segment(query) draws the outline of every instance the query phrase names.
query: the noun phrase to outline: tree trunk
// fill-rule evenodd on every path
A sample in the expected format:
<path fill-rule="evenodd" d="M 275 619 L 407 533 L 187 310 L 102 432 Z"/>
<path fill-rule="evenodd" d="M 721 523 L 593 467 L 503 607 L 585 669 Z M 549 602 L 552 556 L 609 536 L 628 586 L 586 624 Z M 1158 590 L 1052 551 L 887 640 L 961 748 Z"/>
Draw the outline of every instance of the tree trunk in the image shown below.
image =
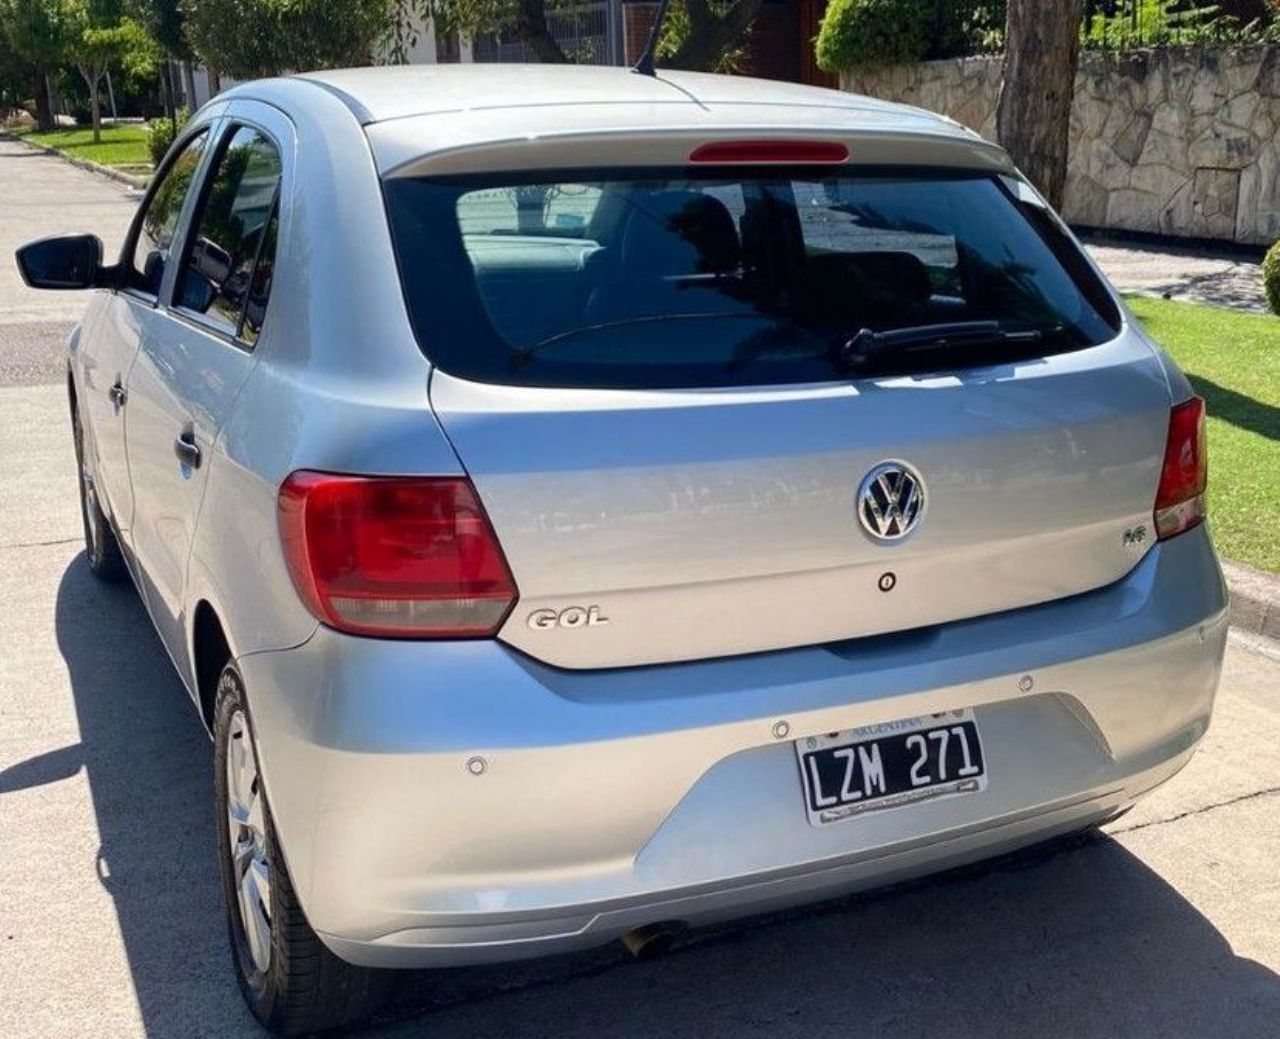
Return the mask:
<path fill-rule="evenodd" d="M 726 52 L 745 37 L 761 8 L 763 0 L 739 0 L 727 11 L 718 17 L 712 13 L 704 0 L 687 0 L 686 5 L 689 14 L 690 32 L 685 41 L 671 57 L 663 61 L 663 66 L 694 71 L 714 71 Z"/>
<path fill-rule="evenodd" d="M 515 26 L 516 35 L 531 46 L 538 61 L 545 63 L 567 63 L 568 59 L 563 50 L 553 36 L 546 21 L 545 0 L 517 0 L 517 6 Z"/>
<path fill-rule="evenodd" d="M 174 97 L 174 88 L 172 74 L 172 63 L 167 57 L 162 61 L 161 72 L 165 117 L 171 122 L 171 127 L 176 137 L 176 109 Z"/>
<path fill-rule="evenodd" d="M 100 78 L 94 75 L 92 70 L 82 66 L 80 70 L 82 76 L 89 88 L 93 142 L 96 144 L 101 142 L 101 119 L 99 93 Z"/>
<path fill-rule="evenodd" d="M 1004 69 L 997 114 L 997 137 L 1019 168 L 1057 209 L 1062 205 L 1067 169 L 1070 116 L 1079 51 L 1079 34 L 1081 22 L 1081 0 L 1008 0 Z"/>
<path fill-rule="evenodd" d="M 55 125 L 51 99 L 45 71 L 42 67 L 35 70 L 33 80 L 37 127 L 40 131 L 47 131 L 54 129 Z"/>

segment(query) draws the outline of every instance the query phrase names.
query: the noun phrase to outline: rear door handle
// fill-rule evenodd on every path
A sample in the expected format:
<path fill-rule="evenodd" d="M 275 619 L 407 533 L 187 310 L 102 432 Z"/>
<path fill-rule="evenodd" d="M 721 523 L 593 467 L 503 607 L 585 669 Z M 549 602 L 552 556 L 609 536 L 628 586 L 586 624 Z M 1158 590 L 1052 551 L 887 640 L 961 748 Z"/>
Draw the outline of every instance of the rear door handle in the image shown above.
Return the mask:
<path fill-rule="evenodd" d="M 108 397 L 113 407 L 117 412 L 124 407 L 127 401 L 127 392 L 120 381 L 118 379 L 115 384 L 111 386 L 107 392 Z"/>
<path fill-rule="evenodd" d="M 201 450 L 195 442 L 193 432 L 184 432 L 175 439 L 174 448 L 177 458 L 184 464 L 194 469 L 200 467 L 202 456 Z"/>

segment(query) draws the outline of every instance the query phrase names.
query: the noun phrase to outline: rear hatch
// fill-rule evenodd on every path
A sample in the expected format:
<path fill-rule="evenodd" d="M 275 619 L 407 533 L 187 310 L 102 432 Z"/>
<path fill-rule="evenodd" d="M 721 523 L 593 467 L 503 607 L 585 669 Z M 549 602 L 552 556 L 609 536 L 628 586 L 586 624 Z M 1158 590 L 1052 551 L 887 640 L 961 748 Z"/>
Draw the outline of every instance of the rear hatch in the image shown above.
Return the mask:
<path fill-rule="evenodd" d="M 1146 552 L 1169 419 L 1170 396 L 1159 361 L 1140 337 L 1127 332 L 1106 291 L 1051 215 L 1010 177 L 975 170 L 717 165 L 694 168 L 392 179 L 386 189 L 406 295 L 422 346 L 434 362 L 431 404 L 477 489 L 514 574 L 521 598 L 499 636 L 539 660 L 569 668 L 628 666 L 766 651 L 913 629 L 1069 596 L 1116 581 Z"/>

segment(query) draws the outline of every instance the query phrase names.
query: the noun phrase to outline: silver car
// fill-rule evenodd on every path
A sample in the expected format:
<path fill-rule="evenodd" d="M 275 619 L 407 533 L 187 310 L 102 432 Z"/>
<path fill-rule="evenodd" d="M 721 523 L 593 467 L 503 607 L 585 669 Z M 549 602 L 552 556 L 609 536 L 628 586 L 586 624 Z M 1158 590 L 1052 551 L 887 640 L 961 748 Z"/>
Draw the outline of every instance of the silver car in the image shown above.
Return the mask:
<path fill-rule="evenodd" d="M 131 576 L 217 748 L 214 788 L 233 960 L 250 1007 L 268 1027 L 291 1034 L 357 1019 L 383 998 L 391 968 L 478 964 L 626 940 L 651 949 L 682 928 L 828 897 L 998 854 L 1112 819 L 1184 766 L 1208 726 L 1227 632 L 1225 588 L 1204 522 L 1204 403 L 1131 317 L 1062 223 L 999 149 L 944 118 L 851 95 L 737 78 L 582 67 L 438 66 L 331 72 L 241 85 L 200 110 L 159 170 L 116 263 L 91 236 L 39 241 L 19 253 L 31 285 L 98 289 L 68 347 L 67 390 L 80 470 L 88 565 L 104 579 Z"/>

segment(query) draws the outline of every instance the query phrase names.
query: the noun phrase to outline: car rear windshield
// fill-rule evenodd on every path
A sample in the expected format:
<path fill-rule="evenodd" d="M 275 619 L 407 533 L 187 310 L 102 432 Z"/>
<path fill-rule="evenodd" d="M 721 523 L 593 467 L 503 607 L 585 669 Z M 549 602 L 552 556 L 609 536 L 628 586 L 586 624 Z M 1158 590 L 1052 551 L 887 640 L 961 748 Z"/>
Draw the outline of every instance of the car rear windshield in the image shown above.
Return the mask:
<path fill-rule="evenodd" d="M 670 388 L 823 382 L 859 374 L 904 374 L 1007 363 L 1096 345 L 1114 337 L 1120 320 L 1110 297 L 1061 227 L 1030 192 L 1009 177 L 960 171 L 788 169 L 771 168 L 732 171 L 646 170 L 388 180 L 385 189 L 402 282 L 418 341 L 431 360 L 448 373 L 479 381 L 557 387 Z"/>

